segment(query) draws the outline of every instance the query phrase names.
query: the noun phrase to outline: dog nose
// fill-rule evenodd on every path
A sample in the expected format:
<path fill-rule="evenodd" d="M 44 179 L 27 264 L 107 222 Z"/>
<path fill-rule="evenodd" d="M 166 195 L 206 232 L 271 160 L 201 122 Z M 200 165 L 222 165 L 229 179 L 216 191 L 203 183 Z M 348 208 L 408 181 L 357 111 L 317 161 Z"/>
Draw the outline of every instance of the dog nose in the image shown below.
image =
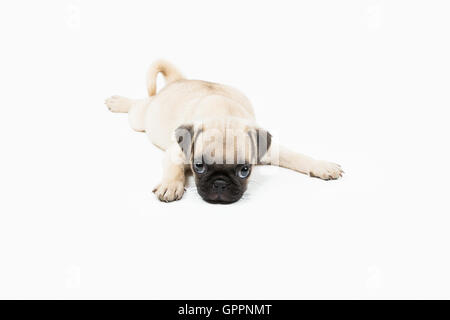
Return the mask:
<path fill-rule="evenodd" d="M 219 191 L 220 191 L 224 190 L 228 183 L 224 180 L 220 179 L 218 179 L 213 182 L 213 188 Z"/>

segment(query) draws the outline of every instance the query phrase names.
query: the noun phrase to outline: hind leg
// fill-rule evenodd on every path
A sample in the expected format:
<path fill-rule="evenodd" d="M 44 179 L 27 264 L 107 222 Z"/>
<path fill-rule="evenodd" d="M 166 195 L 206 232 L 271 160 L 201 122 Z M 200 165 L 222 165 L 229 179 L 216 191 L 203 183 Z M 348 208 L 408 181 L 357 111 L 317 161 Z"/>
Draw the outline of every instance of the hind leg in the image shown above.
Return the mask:
<path fill-rule="evenodd" d="M 128 113 L 131 108 L 133 104 L 133 100 L 128 98 L 115 95 L 105 100 L 105 103 L 110 111 L 116 113 Z"/>
<path fill-rule="evenodd" d="M 130 126 L 133 130 L 141 132 L 145 132 L 145 116 L 148 109 L 149 103 L 149 99 L 145 99 L 140 100 L 134 100 L 132 106 L 129 111 L 128 114 L 128 118 Z"/>
<path fill-rule="evenodd" d="M 129 123 L 131 128 L 136 131 L 143 132 L 145 131 L 145 116 L 150 100 L 149 98 L 145 99 L 136 100 L 123 97 L 119 96 L 113 96 L 107 99 L 106 99 L 105 103 L 108 107 L 110 111 L 120 113 L 128 113 Z"/>

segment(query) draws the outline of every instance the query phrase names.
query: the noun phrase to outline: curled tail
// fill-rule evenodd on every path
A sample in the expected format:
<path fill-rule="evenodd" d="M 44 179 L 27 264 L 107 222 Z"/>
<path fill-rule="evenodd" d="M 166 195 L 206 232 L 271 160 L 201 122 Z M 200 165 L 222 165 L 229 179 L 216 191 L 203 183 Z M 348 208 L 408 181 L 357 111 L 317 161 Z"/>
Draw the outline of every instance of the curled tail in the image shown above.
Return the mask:
<path fill-rule="evenodd" d="M 157 82 L 157 75 L 161 72 L 165 78 L 166 84 L 182 79 L 183 77 L 181 74 L 173 65 L 166 61 L 162 60 L 156 60 L 150 67 L 147 73 L 147 87 L 149 96 L 154 96 L 157 90 L 156 86 Z"/>

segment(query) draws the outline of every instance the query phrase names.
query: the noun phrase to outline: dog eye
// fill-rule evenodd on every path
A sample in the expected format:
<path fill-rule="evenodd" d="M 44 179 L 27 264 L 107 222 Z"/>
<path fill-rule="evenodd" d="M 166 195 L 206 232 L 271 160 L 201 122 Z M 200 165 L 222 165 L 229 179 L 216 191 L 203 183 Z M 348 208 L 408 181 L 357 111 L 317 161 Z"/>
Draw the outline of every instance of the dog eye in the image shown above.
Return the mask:
<path fill-rule="evenodd" d="M 201 174 L 205 172 L 206 171 L 206 167 L 203 163 L 199 162 L 195 162 L 197 163 L 194 163 L 194 169 L 197 173 Z"/>
<path fill-rule="evenodd" d="M 249 176 L 250 172 L 250 168 L 247 166 L 243 166 L 239 168 L 237 172 L 238 177 L 242 178 L 243 179 L 247 178 Z"/>

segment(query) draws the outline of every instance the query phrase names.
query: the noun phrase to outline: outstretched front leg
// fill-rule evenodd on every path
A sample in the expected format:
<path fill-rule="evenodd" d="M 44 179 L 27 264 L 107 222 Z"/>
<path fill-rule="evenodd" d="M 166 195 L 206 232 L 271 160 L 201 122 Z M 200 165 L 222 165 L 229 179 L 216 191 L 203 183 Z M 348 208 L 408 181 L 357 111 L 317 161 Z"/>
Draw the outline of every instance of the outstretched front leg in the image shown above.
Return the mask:
<path fill-rule="evenodd" d="M 156 186 L 153 191 L 160 201 L 169 202 L 181 199 L 184 193 L 185 180 L 184 165 L 184 154 L 178 144 L 176 142 L 166 150 L 163 162 L 163 175 L 161 183 Z"/>
<path fill-rule="evenodd" d="M 339 179 L 344 172 L 340 165 L 327 161 L 317 160 L 302 154 L 294 152 L 282 146 L 277 145 L 273 145 L 265 158 L 263 162 L 264 164 L 275 165 L 297 171 L 308 175 L 312 177 L 316 177 L 325 180 Z"/>

